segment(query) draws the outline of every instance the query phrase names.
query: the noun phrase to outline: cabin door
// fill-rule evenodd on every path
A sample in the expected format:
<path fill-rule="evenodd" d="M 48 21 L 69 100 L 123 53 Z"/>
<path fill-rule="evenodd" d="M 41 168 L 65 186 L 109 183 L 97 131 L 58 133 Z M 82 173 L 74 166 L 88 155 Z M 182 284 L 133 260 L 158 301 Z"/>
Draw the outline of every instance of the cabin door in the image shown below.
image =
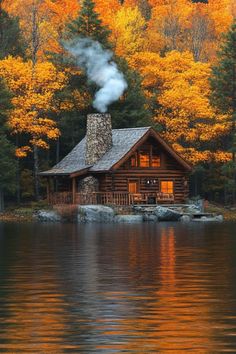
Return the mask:
<path fill-rule="evenodd" d="M 139 193 L 139 181 L 137 180 L 129 180 L 128 183 L 128 192 L 131 193 L 136 194 L 134 193 Z"/>

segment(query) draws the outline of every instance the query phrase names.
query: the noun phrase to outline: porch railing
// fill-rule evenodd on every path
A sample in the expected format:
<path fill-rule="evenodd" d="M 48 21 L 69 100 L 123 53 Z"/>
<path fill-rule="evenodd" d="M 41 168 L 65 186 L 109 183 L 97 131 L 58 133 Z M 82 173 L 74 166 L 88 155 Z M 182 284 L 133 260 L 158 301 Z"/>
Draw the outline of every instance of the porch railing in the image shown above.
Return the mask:
<path fill-rule="evenodd" d="M 123 205 L 142 204 L 164 202 L 174 202 L 174 194 L 154 193 L 139 193 L 115 192 L 105 192 L 83 193 L 76 193 L 73 199 L 73 192 L 55 192 L 50 194 L 49 199 L 49 203 L 53 205 L 60 204 L 78 204 L 82 205 L 91 204 L 95 205 L 98 204 L 107 205 L 111 204 L 123 206 Z"/>
<path fill-rule="evenodd" d="M 50 193 L 49 197 L 48 195 L 48 200 L 49 204 L 53 205 L 68 204 L 73 204 L 73 196 L 72 192 L 52 192 L 54 193 Z"/>

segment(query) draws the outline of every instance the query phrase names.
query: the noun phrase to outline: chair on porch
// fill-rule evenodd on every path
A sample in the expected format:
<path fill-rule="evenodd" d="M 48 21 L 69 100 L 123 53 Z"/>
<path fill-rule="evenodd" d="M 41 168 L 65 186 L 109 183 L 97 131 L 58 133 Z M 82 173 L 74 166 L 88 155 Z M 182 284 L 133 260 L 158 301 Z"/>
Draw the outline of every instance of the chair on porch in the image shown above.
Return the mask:
<path fill-rule="evenodd" d="M 174 202 L 174 194 L 170 193 L 166 193 L 161 192 L 157 193 L 157 202 L 162 202 L 162 201 L 166 202 L 170 202 L 170 203 Z"/>
<path fill-rule="evenodd" d="M 140 193 L 134 193 L 133 196 L 133 203 L 136 204 L 146 204 L 147 202 L 147 196 L 143 195 Z"/>

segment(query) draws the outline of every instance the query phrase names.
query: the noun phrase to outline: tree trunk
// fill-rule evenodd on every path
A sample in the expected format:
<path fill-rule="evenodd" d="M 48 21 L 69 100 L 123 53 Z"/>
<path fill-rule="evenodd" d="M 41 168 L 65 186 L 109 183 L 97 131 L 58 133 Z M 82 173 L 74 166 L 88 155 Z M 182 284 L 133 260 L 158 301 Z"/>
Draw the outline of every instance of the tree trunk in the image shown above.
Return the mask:
<path fill-rule="evenodd" d="M 0 212 L 3 212 L 4 210 L 4 193 L 2 188 L 0 188 Z"/>
<path fill-rule="evenodd" d="M 21 159 L 17 158 L 16 169 L 16 200 L 18 205 L 20 205 L 21 201 L 21 194 L 20 177 L 20 160 Z M 16 146 L 18 149 L 19 145 L 19 136 L 17 133 L 16 138 Z"/>
<path fill-rule="evenodd" d="M 58 138 L 56 142 L 56 163 L 59 163 L 60 157 L 60 139 Z"/>
<path fill-rule="evenodd" d="M 234 166 L 234 184 L 235 184 L 234 188 L 232 192 L 232 202 L 234 206 L 236 199 L 235 191 L 236 185 L 236 148 L 235 144 L 236 138 L 236 114 L 234 111 L 232 117 L 233 122 L 232 129 L 232 150 L 233 150 L 232 154 L 232 158 Z"/>
<path fill-rule="evenodd" d="M 35 189 L 35 197 L 36 201 L 39 201 L 39 169 L 39 164 L 38 151 L 38 147 L 36 146 L 35 145 L 33 150 L 34 160 L 34 173 Z"/>
<path fill-rule="evenodd" d="M 194 179 L 194 192 L 195 198 L 198 194 L 198 182 L 197 173 L 195 170 Z"/>
<path fill-rule="evenodd" d="M 17 204 L 20 205 L 21 201 L 21 196 L 20 179 L 20 162 L 18 157 L 16 167 L 16 196 Z"/>

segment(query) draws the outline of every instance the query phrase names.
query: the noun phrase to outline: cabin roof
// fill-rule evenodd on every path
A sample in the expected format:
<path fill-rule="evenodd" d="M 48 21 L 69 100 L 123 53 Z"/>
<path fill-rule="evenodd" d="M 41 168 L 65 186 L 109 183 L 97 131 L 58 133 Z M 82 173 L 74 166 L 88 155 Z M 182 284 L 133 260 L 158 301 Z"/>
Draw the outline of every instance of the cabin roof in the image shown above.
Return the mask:
<path fill-rule="evenodd" d="M 88 171 L 95 172 L 99 172 L 111 170 L 113 166 L 117 164 L 122 160 L 132 154 L 133 149 L 151 133 L 156 137 L 166 150 L 188 170 L 192 169 L 171 147 L 167 145 L 155 131 L 150 127 L 141 127 L 137 128 L 112 129 L 112 138 L 113 144 L 111 149 L 105 153 L 99 161 L 93 165 L 87 165 L 85 161 L 86 136 L 73 148 L 71 152 L 67 155 L 57 164 L 49 170 L 39 173 L 43 176 L 58 175 L 69 175 L 80 172 L 83 173 Z"/>

